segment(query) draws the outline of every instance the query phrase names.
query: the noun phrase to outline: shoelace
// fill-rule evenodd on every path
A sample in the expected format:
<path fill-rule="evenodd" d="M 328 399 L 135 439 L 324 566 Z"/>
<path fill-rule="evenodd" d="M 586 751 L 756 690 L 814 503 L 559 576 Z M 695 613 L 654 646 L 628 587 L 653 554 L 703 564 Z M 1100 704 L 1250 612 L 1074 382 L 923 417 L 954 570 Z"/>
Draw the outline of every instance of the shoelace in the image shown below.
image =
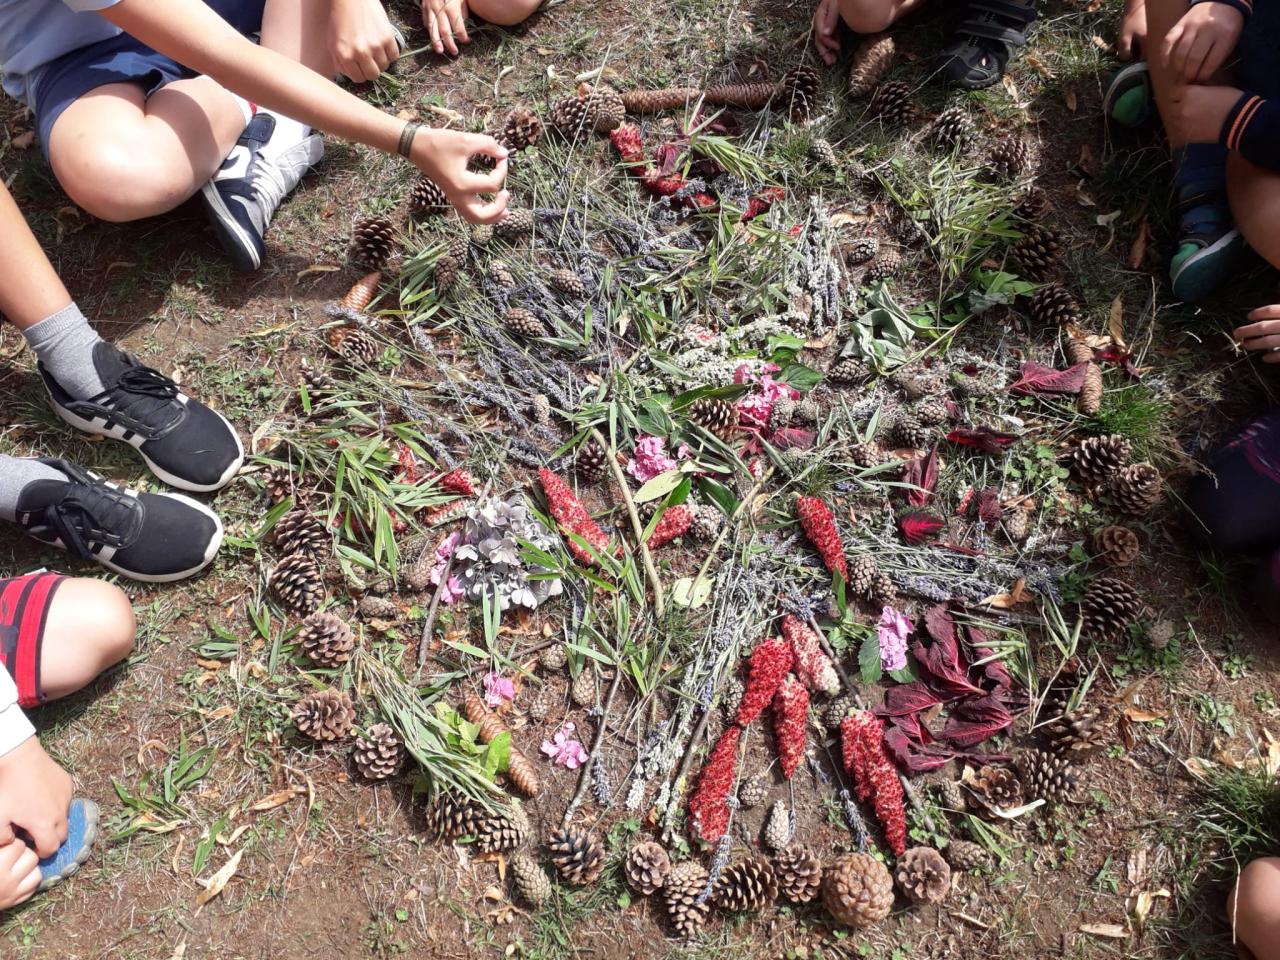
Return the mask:
<path fill-rule="evenodd" d="M 96 403 L 103 403 L 135 419 L 145 423 L 176 400 L 178 393 L 177 385 L 171 380 L 152 368 L 138 365 L 128 368 L 120 376 L 115 385 L 91 400 Z M 162 427 L 168 424 L 151 424 L 157 427 Z M 173 416 L 179 415 L 175 409 Z"/>
<path fill-rule="evenodd" d="M 250 177 L 255 196 L 259 200 L 263 217 L 262 229 L 265 229 L 271 222 L 274 212 L 281 204 L 288 191 L 282 172 L 274 163 L 265 162 L 260 153 L 253 159 L 250 172 Z"/>
<path fill-rule="evenodd" d="M 57 502 L 45 507 L 44 518 L 47 525 L 54 530 L 65 548 L 86 560 L 95 559 L 91 549 L 94 542 L 116 547 L 123 543 L 123 538 L 117 531 L 126 525 L 134 505 L 124 497 L 95 487 L 77 487 Z"/>

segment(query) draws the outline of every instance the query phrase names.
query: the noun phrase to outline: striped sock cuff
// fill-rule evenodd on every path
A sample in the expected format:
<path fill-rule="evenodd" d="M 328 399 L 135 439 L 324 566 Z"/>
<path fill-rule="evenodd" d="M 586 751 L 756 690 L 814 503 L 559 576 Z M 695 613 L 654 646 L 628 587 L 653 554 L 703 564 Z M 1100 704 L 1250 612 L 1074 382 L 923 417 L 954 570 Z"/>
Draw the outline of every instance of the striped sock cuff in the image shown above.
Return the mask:
<path fill-rule="evenodd" d="M 1199 3 L 1206 2 L 1216 2 L 1233 8 L 1240 12 L 1245 19 L 1249 19 L 1253 11 L 1253 4 L 1252 0 L 1192 0 L 1191 5 L 1193 6 Z"/>
<path fill-rule="evenodd" d="M 1255 94 L 1244 93 L 1228 113 L 1221 130 L 1220 141 L 1227 149 L 1237 152 L 1251 162 L 1269 169 L 1280 170 L 1280 102 L 1272 101 Z"/>

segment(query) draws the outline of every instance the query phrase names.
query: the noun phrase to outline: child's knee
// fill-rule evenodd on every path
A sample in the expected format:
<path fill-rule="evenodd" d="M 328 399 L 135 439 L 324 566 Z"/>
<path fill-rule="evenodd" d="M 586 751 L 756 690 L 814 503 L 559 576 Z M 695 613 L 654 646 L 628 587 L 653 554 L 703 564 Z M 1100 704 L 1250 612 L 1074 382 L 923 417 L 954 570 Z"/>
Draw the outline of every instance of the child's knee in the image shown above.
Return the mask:
<path fill-rule="evenodd" d="M 136 619 L 130 599 L 119 587 L 101 580 L 84 578 L 71 581 L 72 589 L 69 593 L 84 615 L 84 636 L 92 648 L 89 654 L 96 663 L 95 675 L 124 660 L 133 650 L 136 633 Z"/>
<path fill-rule="evenodd" d="M 877 33 L 887 29 L 895 20 L 896 5 L 892 0 L 840 0 L 839 7 L 840 16 L 847 27 L 855 33 L 864 34 Z"/>
<path fill-rule="evenodd" d="M 1273 942 L 1280 934 L 1280 858 L 1267 857 L 1254 860 L 1243 869 L 1227 904 L 1228 919 L 1242 941 L 1256 953 L 1260 944 Z"/>
<path fill-rule="evenodd" d="M 477 0 L 469 4 L 469 9 L 488 22 L 501 26 L 514 26 L 529 18 L 541 6 L 542 0 Z"/>
<path fill-rule="evenodd" d="M 109 222 L 129 222 L 164 213 L 175 208 L 188 198 L 190 191 L 189 173 L 170 169 L 157 158 L 149 159 L 124 143 L 101 143 L 92 151 L 50 151 L 50 158 L 56 177 L 71 199 L 93 216 Z"/>

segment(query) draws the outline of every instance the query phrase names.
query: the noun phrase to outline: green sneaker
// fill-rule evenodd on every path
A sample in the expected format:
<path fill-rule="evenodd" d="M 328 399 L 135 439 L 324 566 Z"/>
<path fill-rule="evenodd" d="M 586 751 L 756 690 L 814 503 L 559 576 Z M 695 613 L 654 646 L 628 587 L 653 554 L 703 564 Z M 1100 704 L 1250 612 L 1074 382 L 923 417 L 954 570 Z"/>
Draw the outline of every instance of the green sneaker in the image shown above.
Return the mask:
<path fill-rule="evenodd" d="M 1154 114 L 1153 96 L 1148 65 L 1144 62 L 1134 62 L 1120 69 L 1109 78 L 1105 91 L 1103 103 L 1104 113 L 1110 121 L 1127 128 L 1137 128 L 1146 123 Z"/>
<path fill-rule="evenodd" d="M 1204 202 L 1194 205 L 1186 203 L 1181 218 L 1178 248 L 1170 262 L 1170 274 L 1172 293 L 1179 301 L 1198 302 L 1209 296 L 1232 276 L 1244 244 L 1240 231 L 1232 225 L 1228 208 L 1220 202 Z"/>

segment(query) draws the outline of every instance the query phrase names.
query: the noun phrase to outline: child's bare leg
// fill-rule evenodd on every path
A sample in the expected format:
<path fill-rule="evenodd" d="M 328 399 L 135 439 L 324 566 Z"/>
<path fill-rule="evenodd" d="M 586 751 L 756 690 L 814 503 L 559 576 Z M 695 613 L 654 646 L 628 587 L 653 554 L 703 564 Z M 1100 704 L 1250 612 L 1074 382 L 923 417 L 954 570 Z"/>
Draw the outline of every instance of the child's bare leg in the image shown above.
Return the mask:
<path fill-rule="evenodd" d="M 75 577 L 60 584 L 47 613 L 40 657 L 40 677 L 44 695 L 50 699 L 64 697 L 86 686 L 101 673 L 128 656 L 133 647 L 136 625 L 132 605 L 122 590 L 102 580 Z"/>
<path fill-rule="evenodd" d="M 1249 245 L 1273 266 L 1280 267 L 1280 173 L 1256 166 L 1237 154 L 1229 154 L 1227 168 L 1227 189 L 1233 216 Z"/>
<path fill-rule="evenodd" d="M 1182 0 L 1147 0 L 1146 7 L 1147 15 L 1149 52 L 1147 60 L 1158 110 L 1164 120 L 1171 147 L 1175 149 L 1184 145 L 1185 141 L 1176 132 L 1177 125 L 1172 121 L 1185 84 L 1168 63 L 1162 53 L 1164 39 L 1186 11 L 1188 6 Z"/>
<path fill-rule="evenodd" d="M 1260 858 L 1247 865 L 1241 874 L 1227 904 L 1227 915 L 1238 943 L 1247 949 L 1254 960 L 1280 960 L 1280 858 Z"/>
<path fill-rule="evenodd" d="M 838 6 L 841 19 L 849 29 L 856 33 L 864 34 L 881 32 L 923 4 L 925 0 L 839 0 Z"/>
<path fill-rule="evenodd" d="M 487 22 L 502 26 L 511 26 L 521 23 L 537 11 L 543 0 L 473 0 L 467 5 L 472 12 Z"/>

